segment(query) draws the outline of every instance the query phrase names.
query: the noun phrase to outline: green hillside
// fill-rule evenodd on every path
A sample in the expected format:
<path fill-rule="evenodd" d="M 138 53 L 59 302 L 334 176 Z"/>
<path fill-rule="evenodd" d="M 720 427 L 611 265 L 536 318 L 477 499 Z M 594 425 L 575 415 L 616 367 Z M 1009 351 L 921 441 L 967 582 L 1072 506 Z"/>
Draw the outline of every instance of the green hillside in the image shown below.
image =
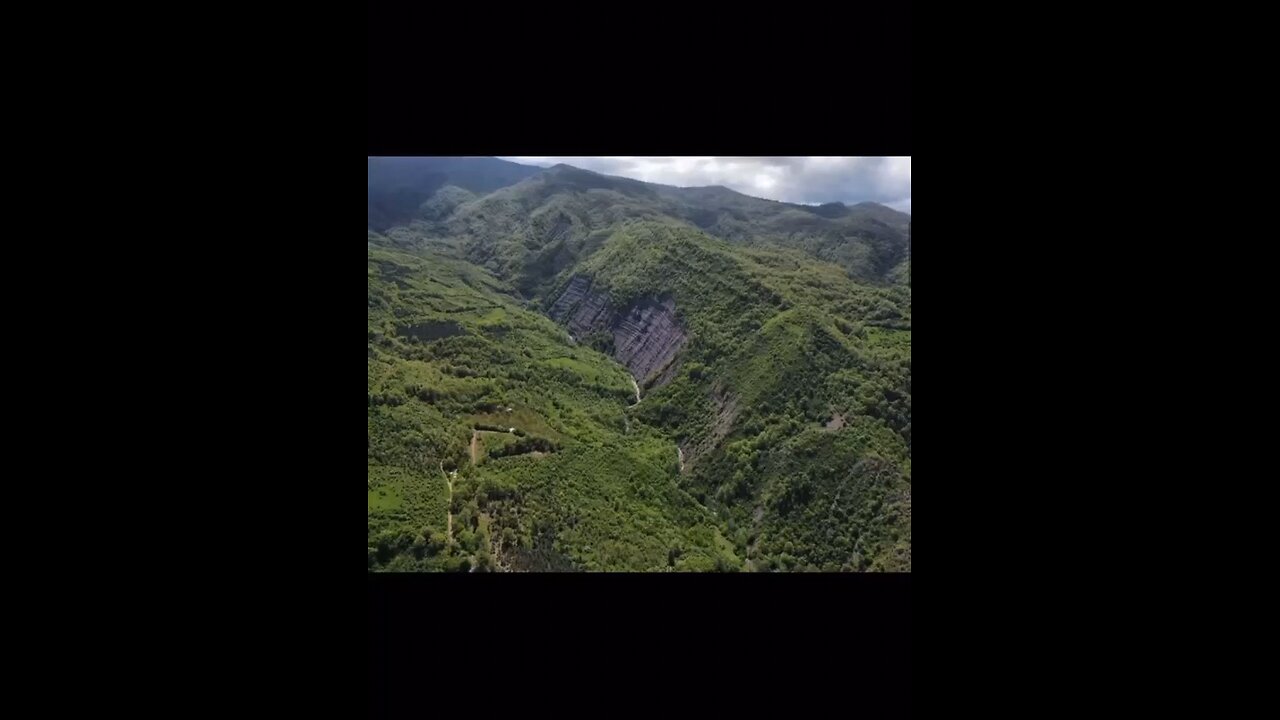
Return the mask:
<path fill-rule="evenodd" d="M 880 206 L 795 206 L 750 198 L 721 188 L 675 189 L 559 166 L 483 195 L 441 185 L 406 223 L 369 235 L 369 566 L 370 570 L 745 571 L 910 571 L 910 356 L 909 217 Z"/>

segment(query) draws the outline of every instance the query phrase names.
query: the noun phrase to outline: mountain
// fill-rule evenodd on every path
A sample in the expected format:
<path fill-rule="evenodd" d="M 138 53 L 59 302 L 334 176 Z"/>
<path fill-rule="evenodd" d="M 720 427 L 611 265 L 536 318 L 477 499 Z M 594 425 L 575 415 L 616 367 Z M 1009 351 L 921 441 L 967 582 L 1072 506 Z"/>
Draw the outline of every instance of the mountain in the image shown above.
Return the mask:
<path fill-rule="evenodd" d="M 452 188 L 455 200 L 448 209 L 463 199 L 470 199 L 512 184 L 538 173 L 543 169 L 486 157 L 369 157 L 368 162 L 368 184 L 369 228 L 380 231 L 417 217 L 420 206 L 432 198 L 443 188 Z M 467 193 L 459 199 L 458 192 Z"/>
<path fill-rule="evenodd" d="M 872 283 L 894 283 L 893 271 L 905 258 L 908 215 L 874 203 L 862 203 L 826 217 L 812 207 L 755 198 L 721 187 L 679 188 L 608 176 L 560 164 L 485 196 L 461 203 L 446 219 L 420 217 L 406 226 L 426 236 L 456 238 L 471 259 L 502 275 L 515 276 L 521 292 L 537 293 L 549 277 L 594 249 L 602 237 L 626 219 L 677 219 L 706 233 L 743 246 L 796 248 L 815 258 L 841 265 L 853 278 Z"/>
<path fill-rule="evenodd" d="M 404 224 L 369 234 L 369 565 L 370 570 L 910 571 L 911 486 L 909 216 L 874 204 L 817 208 L 752 198 L 722 187 L 674 188 L 557 165 L 483 195 L 460 187 Z"/>

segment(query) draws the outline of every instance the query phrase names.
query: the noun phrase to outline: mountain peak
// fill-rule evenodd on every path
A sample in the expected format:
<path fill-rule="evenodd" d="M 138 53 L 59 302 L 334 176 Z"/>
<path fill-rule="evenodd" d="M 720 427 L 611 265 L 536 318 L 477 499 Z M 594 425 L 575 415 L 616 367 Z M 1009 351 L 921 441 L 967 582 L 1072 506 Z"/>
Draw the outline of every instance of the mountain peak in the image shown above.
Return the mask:
<path fill-rule="evenodd" d="M 893 210 L 889 206 L 872 201 L 862 201 L 850 207 L 856 208 L 879 209 Z"/>
<path fill-rule="evenodd" d="M 846 217 L 849 213 L 849 208 L 842 202 L 836 201 L 813 206 L 805 206 L 804 209 L 814 214 L 831 219 Z"/>

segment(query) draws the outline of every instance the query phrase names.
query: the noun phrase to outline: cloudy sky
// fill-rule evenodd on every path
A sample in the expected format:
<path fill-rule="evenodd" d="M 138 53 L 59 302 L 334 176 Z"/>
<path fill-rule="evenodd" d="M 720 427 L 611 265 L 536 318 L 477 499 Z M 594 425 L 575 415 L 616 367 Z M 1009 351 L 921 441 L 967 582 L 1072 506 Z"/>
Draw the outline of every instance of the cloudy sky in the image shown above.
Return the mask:
<path fill-rule="evenodd" d="M 815 204 L 838 201 L 848 204 L 872 200 L 906 212 L 911 212 L 911 157 L 529 157 L 503 157 L 508 161 L 544 166 L 562 163 L 606 174 L 681 187 L 722 185 L 747 195 L 788 202 Z"/>

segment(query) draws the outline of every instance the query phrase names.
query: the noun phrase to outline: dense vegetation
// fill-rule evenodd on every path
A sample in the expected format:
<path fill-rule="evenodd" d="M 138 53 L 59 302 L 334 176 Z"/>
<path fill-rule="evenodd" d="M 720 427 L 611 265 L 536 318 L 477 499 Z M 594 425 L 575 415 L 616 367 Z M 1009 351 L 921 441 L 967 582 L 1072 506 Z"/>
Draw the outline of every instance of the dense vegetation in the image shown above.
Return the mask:
<path fill-rule="evenodd" d="M 794 206 L 744 197 L 722 188 L 671 189 L 560 166 L 483 196 L 443 185 L 419 203 L 413 221 L 369 236 L 369 568 L 392 570 L 910 570 L 910 350 L 909 225 L 906 216 L 880 206 Z M 606 354 L 614 351 L 610 334 L 575 339 L 545 315 L 575 275 L 587 277 L 618 309 L 658 298 L 670 299 L 688 339 L 669 369 L 651 376 L 638 404 L 628 371 Z"/>
<path fill-rule="evenodd" d="M 503 563 L 533 569 L 554 564 L 589 569 L 653 570 L 668 567 L 671 550 L 682 557 L 677 567 L 695 569 L 738 564 L 708 513 L 676 487 L 676 448 L 658 434 L 628 427 L 624 409 L 635 399 L 626 371 L 599 352 L 570 342 L 565 330 L 513 300 L 500 282 L 472 265 L 431 252 L 414 255 L 373 246 L 369 247 L 369 560 L 371 569 L 491 569 L 495 546 L 504 547 Z M 453 473 L 453 537 L 448 537 L 449 474 Z M 477 439 L 479 461 L 472 465 L 469 453 L 473 433 Z"/>

